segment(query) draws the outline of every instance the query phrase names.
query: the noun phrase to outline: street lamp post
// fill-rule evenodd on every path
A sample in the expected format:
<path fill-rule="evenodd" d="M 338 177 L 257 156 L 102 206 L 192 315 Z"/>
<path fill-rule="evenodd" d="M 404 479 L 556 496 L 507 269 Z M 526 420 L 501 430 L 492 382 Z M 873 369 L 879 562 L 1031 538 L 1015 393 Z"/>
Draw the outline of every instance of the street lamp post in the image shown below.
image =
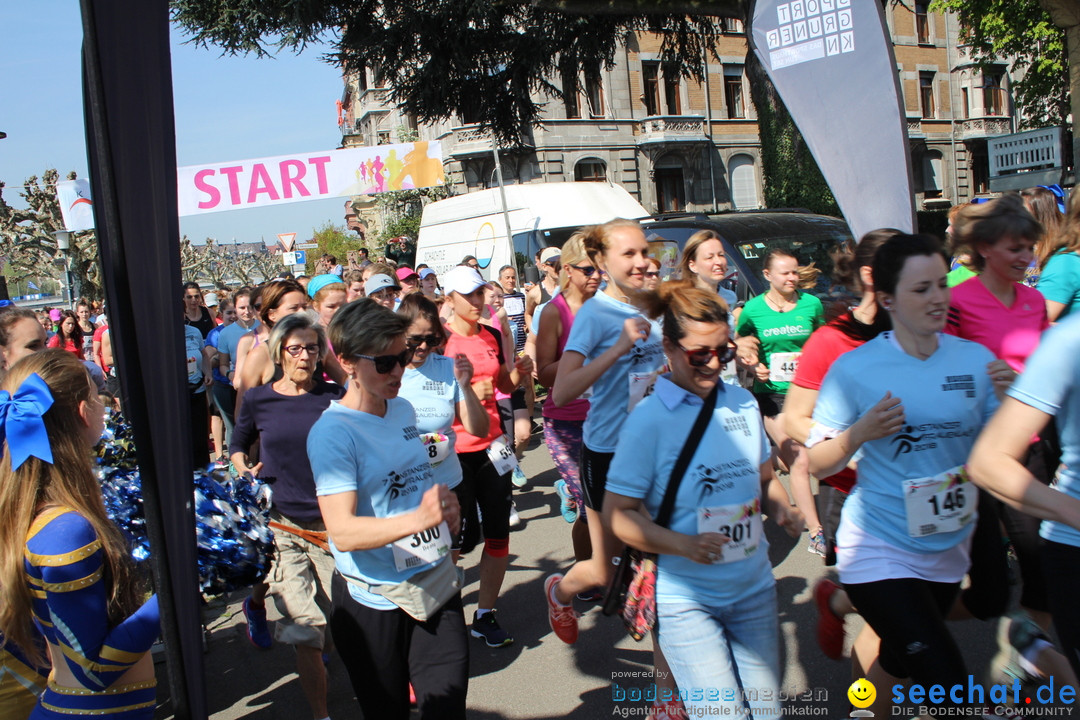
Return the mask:
<path fill-rule="evenodd" d="M 59 230 L 52 233 L 56 239 L 58 252 L 63 262 L 64 271 L 61 281 L 63 299 L 65 305 L 69 310 L 71 307 L 71 281 L 69 265 L 70 262 L 69 255 L 71 235 L 70 231 L 64 230 Z"/>

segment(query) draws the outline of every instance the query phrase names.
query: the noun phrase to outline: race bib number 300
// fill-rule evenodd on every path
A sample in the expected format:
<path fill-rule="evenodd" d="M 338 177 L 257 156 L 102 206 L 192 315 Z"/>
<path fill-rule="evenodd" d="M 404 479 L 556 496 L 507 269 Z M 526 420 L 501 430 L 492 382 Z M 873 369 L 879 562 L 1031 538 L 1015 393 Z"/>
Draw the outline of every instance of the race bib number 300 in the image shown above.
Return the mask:
<path fill-rule="evenodd" d="M 760 499 L 756 498 L 749 502 L 698 509 L 698 533 L 713 532 L 726 536 L 730 540 L 723 547 L 719 563 L 727 563 L 745 559 L 756 553 L 760 545 L 763 534 Z"/>
<path fill-rule="evenodd" d="M 443 558 L 450 551 L 451 539 L 447 522 L 441 524 L 424 531 L 406 537 L 391 544 L 396 568 L 399 572 L 431 564 Z"/>
<path fill-rule="evenodd" d="M 963 528 L 974 520 L 977 503 L 977 490 L 970 482 L 962 465 L 933 477 L 904 481 L 903 488 L 909 536 L 918 538 L 941 533 L 954 532 Z"/>

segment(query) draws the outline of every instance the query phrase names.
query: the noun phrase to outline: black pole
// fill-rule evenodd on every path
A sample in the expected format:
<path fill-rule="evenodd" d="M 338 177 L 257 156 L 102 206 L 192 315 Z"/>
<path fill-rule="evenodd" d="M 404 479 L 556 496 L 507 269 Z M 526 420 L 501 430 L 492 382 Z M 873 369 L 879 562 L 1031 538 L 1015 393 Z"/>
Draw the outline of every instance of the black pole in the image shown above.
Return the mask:
<path fill-rule="evenodd" d="M 82 0 L 84 108 L 96 222 L 110 325 L 122 389 L 124 411 L 132 424 L 137 450 L 155 585 L 159 597 L 170 695 L 175 717 L 182 720 L 207 718 L 203 663 L 193 501 L 190 406 L 186 390 L 180 298 L 181 294 L 176 162 L 167 0 Z"/>

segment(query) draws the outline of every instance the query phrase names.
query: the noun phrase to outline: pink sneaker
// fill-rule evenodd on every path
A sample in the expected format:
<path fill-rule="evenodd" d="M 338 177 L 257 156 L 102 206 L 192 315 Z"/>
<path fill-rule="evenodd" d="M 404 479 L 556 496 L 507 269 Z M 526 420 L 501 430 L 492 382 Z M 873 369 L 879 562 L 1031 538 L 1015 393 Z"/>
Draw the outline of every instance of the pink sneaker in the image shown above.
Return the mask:
<path fill-rule="evenodd" d="M 571 605 L 562 605 L 554 600 L 552 591 L 553 587 L 561 581 L 563 577 L 561 574 L 555 574 L 548 577 L 544 584 L 544 592 L 548 607 L 548 618 L 550 627 L 559 639 L 568 644 L 573 644 L 578 639 L 578 623 L 577 614 Z"/>

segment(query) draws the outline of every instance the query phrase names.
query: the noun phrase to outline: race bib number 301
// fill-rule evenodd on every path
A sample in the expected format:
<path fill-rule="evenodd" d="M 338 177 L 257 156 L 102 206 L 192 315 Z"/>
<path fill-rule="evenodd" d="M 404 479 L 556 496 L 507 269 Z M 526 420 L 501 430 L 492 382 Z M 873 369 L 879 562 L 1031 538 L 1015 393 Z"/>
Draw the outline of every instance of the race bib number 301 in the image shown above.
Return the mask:
<path fill-rule="evenodd" d="M 756 498 L 750 502 L 704 508 L 698 508 L 698 533 L 713 532 L 726 536 L 730 540 L 723 547 L 719 563 L 729 563 L 747 558 L 756 553 L 760 545 L 763 534 L 760 499 Z"/>
<path fill-rule="evenodd" d="M 392 549 L 396 568 L 399 572 L 431 564 L 443 558 L 450 551 L 451 539 L 447 523 L 443 522 L 439 525 L 401 539 L 392 544 Z"/>
<path fill-rule="evenodd" d="M 962 465 L 933 477 L 908 480 L 903 483 L 903 488 L 909 536 L 918 538 L 941 533 L 954 532 L 963 528 L 974 520 L 977 503 L 977 490 L 970 482 Z"/>

